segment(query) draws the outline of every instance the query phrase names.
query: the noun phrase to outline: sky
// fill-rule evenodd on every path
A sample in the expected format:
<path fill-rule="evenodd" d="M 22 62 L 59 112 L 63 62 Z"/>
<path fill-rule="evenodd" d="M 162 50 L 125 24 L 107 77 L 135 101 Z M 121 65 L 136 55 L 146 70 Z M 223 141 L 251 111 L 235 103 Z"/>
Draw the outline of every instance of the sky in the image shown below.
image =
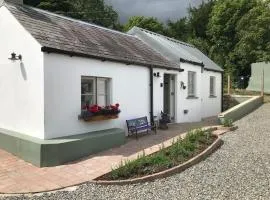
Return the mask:
<path fill-rule="evenodd" d="M 201 0 L 105 0 L 108 4 L 112 5 L 117 12 L 118 10 L 120 21 L 120 22 L 125 23 L 130 16 L 138 15 L 149 16 L 153 16 L 161 20 L 162 21 L 166 21 L 169 19 L 173 20 L 178 19 L 187 15 L 187 9 L 189 5 L 193 6 L 197 6 L 198 5 L 203 1 Z"/>

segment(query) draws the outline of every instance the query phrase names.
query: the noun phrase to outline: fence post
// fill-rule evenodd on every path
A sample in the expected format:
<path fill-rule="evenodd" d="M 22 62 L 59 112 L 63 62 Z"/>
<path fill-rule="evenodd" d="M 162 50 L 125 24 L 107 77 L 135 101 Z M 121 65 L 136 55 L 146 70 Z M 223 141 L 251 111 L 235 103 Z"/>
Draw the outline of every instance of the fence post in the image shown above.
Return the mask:
<path fill-rule="evenodd" d="M 230 75 L 228 75 L 227 87 L 227 91 L 228 95 L 232 94 L 230 93 L 231 85 Z"/>
<path fill-rule="evenodd" d="M 264 68 L 262 71 L 261 85 L 261 96 L 264 96 Z"/>

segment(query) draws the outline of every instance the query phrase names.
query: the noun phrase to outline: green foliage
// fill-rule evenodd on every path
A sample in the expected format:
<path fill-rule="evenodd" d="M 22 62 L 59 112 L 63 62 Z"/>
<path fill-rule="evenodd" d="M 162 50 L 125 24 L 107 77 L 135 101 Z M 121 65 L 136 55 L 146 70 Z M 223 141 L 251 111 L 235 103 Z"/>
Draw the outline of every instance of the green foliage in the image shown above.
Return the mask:
<path fill-rule="evenodd" d="M 167 24 L 166 35 L 170 37 L 174 38 L 178 40 L 185 41 L 187 41 L 190 36 L 190 28 L 188 23 L 188 19 L 186 18 L 181 18 L 175 22 L 168 20 Z"/>
<path fill-rule="evenodd" d="M 233 120 L 231 119 L 224 118 L 222 122 L 222 125 L 225 127 L 232 127 L 233 125 Z"/>
<path fill-rule="evenodd" d="M 108 178 L 113 180 L 122 179 L 127 179 L 136 177 L 148 174 L 152 174 L 172 167 L 180 164 L 187 160 L 204 149 L 209 145 L 212 144 L 215 138 L 211 133 L 211 131 L 198 129 L 188 133 L 184 139 L 179 138 L 178 140 L 173 142 L 172 146 L 168 148 L 163 148 L 158 152 L 154 154 L 149 156 L 145 156 L 145 154 L 140 155 L 136 160 L 132 161 L 128 160 L 120 163 L 120 165 L 113 169 Z"/>
<path fill-rule="evenodd" d="M 36 7 L 40 2 L 40 0 L 23 0 L 24 4 L 29 5 Z"/>
<path fill-rule="evenodd" d="M 64 14 L 68 16 L 72 16 L 72 13 L 75 11 L 73 6 L 71 2 L 68 0 L 41 0 L 39 4 L 36 6 L 39 8 L 53 12 L 59 14 Z"/>
<path fill-rule="evenodd" d="M 118 21 L 118 12 L 114 11 L 113 7 L 106 4 L 105 4 L 104 0 L 77 0 L 75 1 L 71 1 L 74 7 L 77 12 L 77 16 L 75 16 L 76 18 L 99 25 L 112 28 L 117 27 Z"/>
<path fill-rule="evenodd" d="M 164 33 L 164 27 L 162 23 L 157 20 L 157 18 L 151 17 L 138 16 L 134 16 L 130 18 L 129 18 L 128 22 L 124 26 L 124 31 L 126 32 L 133 28 L 135 26 L 151 31 L 162 34 Z"/>
<path fill-rule="evenodd" d="M 197 7 L 191 7 L 188 9 L 189 15 L 189 24 L 191 32 L 195 38 L 207 39 L 207 28 L 211 13 L 214 5 L 214 1 L 212 0 L 210 0 L 206 2 L 202 1 L 202 4 Z"/>
<path fill-rule="evenodd" d="M 251 0 L 237 0 L 233 1 L 229 0 L 217 0 L 214 6 L 208 26 L 208 34 L 209 38 L 212 43 L 212 46 L 210 50 L 210 56 L 219 64 L 225 68 L 226 72 L 236 76 L 239 75 L 246 75 L 250 74 L 250 65 L 251 63 L 264 60 L 265 61 L 269 59 L 269 36 L 270 38 L 269 26 L 270 20 L 269 15 L 270 13 L 269 0 L 265 1 Z"/>
<path fill-rule="evenodd" d="M 89 22 L 106 27 L 108 27 L 119 30 L 122 30 L 122 28 L 118 21 L 118 13 L 114 10 L 112 6 L 105 4 L 104 0 L 78 0 L 74 1 L 70 0 L 25 0 L 24 2 L 29 5 L 33 6 L 59 14 L 67 16 Z"/>

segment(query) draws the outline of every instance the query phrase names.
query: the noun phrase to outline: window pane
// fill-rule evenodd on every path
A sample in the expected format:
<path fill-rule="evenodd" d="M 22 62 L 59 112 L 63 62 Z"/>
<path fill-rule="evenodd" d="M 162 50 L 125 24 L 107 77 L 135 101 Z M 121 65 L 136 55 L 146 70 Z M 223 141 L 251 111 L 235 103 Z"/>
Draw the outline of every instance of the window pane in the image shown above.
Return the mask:
<path fill-rule="evenodd" d="M 105 95 L 107 92 L 106 93 L 107 89 L 107 83 L 106 85 L 107 81 L 107 80 L 102 78 L 98 78 L 97 81 L 97 93 L 100 95 Z"/>
<path fill-rule="evenodd" d="M 215 93 L 215 77 L 211 76 L 210 79 L 210 95 L 213 95 L 214 97 Z"/>
<path fill-rule="evenodd" d="M 103 106 L 107 106 L 107 96 L 105 95 L 98 95 L 97 98 L 98 105 Z"/>
<path fill-rule="evenodd" d="M 109 79 L 102 78 L 98 78 L 97 81 L 97 101 L 100 106 L 105 106 L 109 104 L 109 98 L 108 100 L 109 94 Z"/>
<path fill-rule="evenodd" d="M 95 84 L 95 78 L 91 77 L 82 77 L 81 82 L 81 106 L 84 107 L 86 105 L 92 105 L 96 104 Z"/>
<path fill-rule="evenodd" d="M 196 73 L 194 72 L 189 71 L 188 74 L 188 96 L 195 96 L 195 77 Z"/>
<path fill-rule="evenodd" d="M 95 89 L 95 84 L 94 79 L 84 78 L 83 78 L 81 82 L 81 90 L 82 94 L 92 94 L 93 96 Z"/>
<path fill-rule="evenodd" d="M 82 95 L 81 98 L 81 104 L 83 108 L 85 105 L 92 105 L 96 104 L 96 99 L 94 95 Z"/>

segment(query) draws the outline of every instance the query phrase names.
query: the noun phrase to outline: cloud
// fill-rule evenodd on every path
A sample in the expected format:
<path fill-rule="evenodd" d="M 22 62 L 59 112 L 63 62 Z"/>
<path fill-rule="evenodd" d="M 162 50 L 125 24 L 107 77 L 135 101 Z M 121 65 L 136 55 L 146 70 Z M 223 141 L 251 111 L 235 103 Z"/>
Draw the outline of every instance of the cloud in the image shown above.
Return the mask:
<path fill-rule="evenodd" d="M 187 9 L 189 5 L 194 6 L 196 6 L 200 4 L 202 0 L 106 0 L 106 2 L 114 7 L 114 9 L 118 11 L 121 23 L 122 22 L 126 22 L 129 17 L 132 16 L 136 15 L 151 16 L 156 17 L 161 20 L 164 21 L 171 19 L 173 20 L 178 19 L 187 15 Z"/>

